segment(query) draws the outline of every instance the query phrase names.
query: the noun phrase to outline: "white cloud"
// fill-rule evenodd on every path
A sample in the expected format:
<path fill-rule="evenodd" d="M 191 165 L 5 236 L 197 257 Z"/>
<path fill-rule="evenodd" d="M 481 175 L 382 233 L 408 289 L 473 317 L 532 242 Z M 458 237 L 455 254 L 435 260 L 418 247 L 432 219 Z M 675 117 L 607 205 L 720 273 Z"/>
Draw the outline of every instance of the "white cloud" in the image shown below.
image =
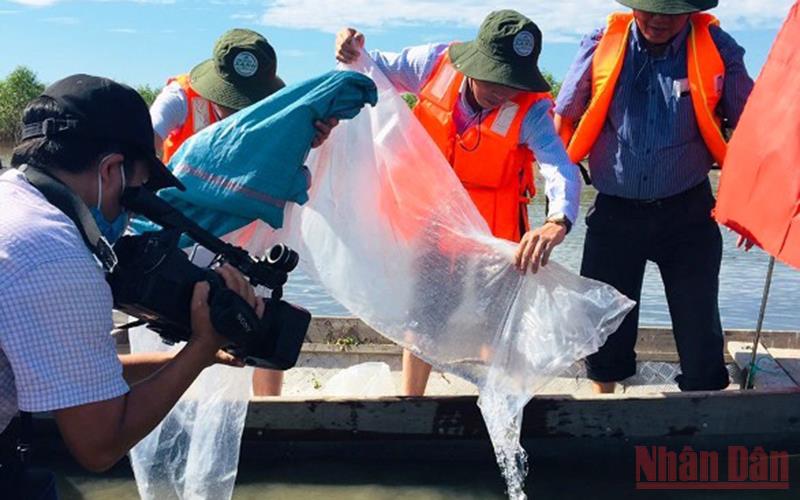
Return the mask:
<path fill-rule="evenodd" d="M 253 22 L 257 22 L 259 19 L 259 15 L 255 13 L 235 13 L 230 15 L 230 20 L 240 21 L 249 23 Z"/>
<path fill-rule="evenodd" d="M 66 0 L 8 0 L 12 3 L 34 7 L 45 7 L 66 2 Z M 174 4 L 177 0 L 120 0 L 125 1 L 137 3 L 160 4 Z M 121 1 L 119 0 L 95 0 L 93 1 L 107 3 L 117 1 Z"/>
<path fill-rule="evenodd" d="M 44 22 L 61 25 L 76 25 L 80 23 L 80 19 L 75 17 L 65 16 L 61 16 L 57 17 L 50 17 L 42 19 Z"/>
<path fill-rule="evenodd" d="M 57 3 L 62 0 L 9 0 L 13 3 L 34 7 L 43 7 L 51 5 Z"/>
<path fill-rule="evenodd" d="M 138 29 L 128 28 L 110 28 L 106 31 L 113 33 L 130 34 L 134 34 L 138 33 Z"/>
<path fill-rule="evenodd" d="M 261 23 L 269 26 L 311 29 L 334 33 L 343 26 L 354 26 L 366 31 L 371 31 L 442 25 L 464 27 L 477 27 L 489 11 L 509 7 L 507 0 L 460 0 L 450 1 L 408 0 L 400 2 L 396 0 L 350 0 L 346 2 L 339 0 L 273 0 L 261 17 Z M 515 3 L 514 7 L 537 22 L 549 41 L 573 40 L 601 25 L 609 12 L 626 9 L 613 0 L 533 0 Z M 774 28 L 781 23 L 795 0 L 722 0 L 721 6 L 712 11 L 729 31 L 753 28 Z"/>

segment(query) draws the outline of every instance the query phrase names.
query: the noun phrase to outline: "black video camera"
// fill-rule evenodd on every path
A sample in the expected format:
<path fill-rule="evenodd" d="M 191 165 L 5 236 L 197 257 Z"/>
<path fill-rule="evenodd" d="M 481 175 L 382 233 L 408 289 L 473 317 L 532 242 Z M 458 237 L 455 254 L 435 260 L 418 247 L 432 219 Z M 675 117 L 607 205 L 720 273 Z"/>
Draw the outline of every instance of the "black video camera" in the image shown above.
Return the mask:
<path fill-rule="evenodd" d="M 215 330 L 230 341 L 223 349 L 249 364 L 272 369 L 287 370 L 295 365 L 311 319 L 309 312 L 282 300 L 282 288 L 298 261 L 297 253 L 282 245 L 273 246 L 263 260 L 255 259 L 243 249 L 220 240 L 196 224 L 146 188 L 127 188 L 121 202 L 127 209 L 160 224 L 165 230 L 134 236 L 124 236 L 113 246 L 119 262 L 107 278 L 111 287 L 116 309 L 138 318 L 169 342 L 187 341 L 191 334 L 190 307 L 194 286 L 197 282 L 206 281 L 210 283 L 209 302 L 211 321 Z M 244 274 L 254 286 L 263 285 L 271 290 L 271 297 L 265 300 L 265 310 L 261 319 L 245 300 L 225 286 L 223 279 L 213 270 L 196 266 L 179 246 L 180 237 L 185 233 L 216 256 L 215 261 L 232 265 Z"/>

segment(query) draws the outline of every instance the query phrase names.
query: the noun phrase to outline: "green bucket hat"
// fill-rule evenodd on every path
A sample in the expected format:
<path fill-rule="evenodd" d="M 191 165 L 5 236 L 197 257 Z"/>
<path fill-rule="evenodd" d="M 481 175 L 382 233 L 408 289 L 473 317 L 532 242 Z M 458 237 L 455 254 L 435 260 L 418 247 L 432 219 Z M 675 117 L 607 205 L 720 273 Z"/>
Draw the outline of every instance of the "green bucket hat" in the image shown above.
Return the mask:
<path fill-rule="evenodd" d="M 692 13 L 712 9 L 718 5 L 718 0 L 617 0 L 617 2 L 633 9 L 654 13 L 674 15 Z"/>
<path fill-rule="evenodd" d="M 448 52 L 454 67 L 468 77 L 531 92 L 550 92 L 550 86 L 542 75 L 538 67 L 538 60 L 542 45 L 542 37 L 541 32 L 535 23 L 518 12 L 511 10 L 492 11 L 482 23 L 477 37 L 474 41 L 452 45 Z"/>
<path fill-rule="evenodd" d="M 212 58 L 203 62 L 192 69 L 190 75 L 192 88 L 204 98 L 217 104 L 237 110 L 242 109 L 270 95 L 285 86 L 284 82 L 276 75 L 277 59 L 274 49 L 263 36 L 253 31 L 245 29 L 234 29 L 223 34 L 215 44 Z"/>

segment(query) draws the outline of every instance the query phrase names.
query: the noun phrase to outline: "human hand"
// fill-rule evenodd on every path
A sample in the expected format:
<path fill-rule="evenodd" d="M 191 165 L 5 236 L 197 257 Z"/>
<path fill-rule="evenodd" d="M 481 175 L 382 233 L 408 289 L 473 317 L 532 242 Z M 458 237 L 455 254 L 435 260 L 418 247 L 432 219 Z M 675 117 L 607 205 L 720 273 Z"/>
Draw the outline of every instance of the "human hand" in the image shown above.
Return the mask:
<path fill-rule="evenodd" d="M 546 265 L 553 249 L 563 241 L 568 231 L 564 225 L 553 222 L 546 222 L 543 226 L 528 232 L 524 235 L 518 247 L 515 257 L 515 265 L 521 272 L 525 273 L 530 266 L 531 273 L 536 273 L 540 266 Z"/>
<path fill-rule="evenodd" d="M 237 367 L 242 367 L 246 366 L 245 362 L 241 359 L 236 357 L 229 353 L 220 349 L 217 352 L 215 356 L 214 363 L 219 365 Z"/>
<path fill-rule="evenodd" d="M 255 291 L 246 278 L 239 271 L 229 264 L 224 264 L 214 270 L 223 278 L 227 287 L 243 298 L 255 311 L 260 319 L 263 315 L 265 305 L 263 300 L 255 295 Z"/>
<path fill-rule="evenodd" d="M 212 324 L 210 316 L 210 310 L 208 302 L 210 287 L 209 283 L 205 282 L 199 282 L 195 284 L 191 302 L 190 315 L 191 313 L 191 328 L 192 334 L 187 344 L 200 348 L 204 354 L 204 359 L 207 359 L 206 365 L 214 364 L 216 355 L 222 346 L 226 344 L 226 339 L 217 333 Z"/>
<path fill-rule="evenodd" d="M 360 54 L 360 50 L 364 47 L 365 42 L 365 38 L 363 34 L 352 28 L 344 28 L 337 33 L 335 44 L 335 56 L 338 61 L 348 64 L 357 60 Z"/>
<path fill-rule="evenodd" d="M 316 134 L 311 144 L 311 148 L 316 148 L 322 145 L 328 138 L 333 128 L 337 126 L 340 121 L 336 118 L 329 118 L 326 120 L 319 120 L 315 122 Z"/>
<path fill-rule="evenodd" d="M 745 252 L 749 252 L 755 244 L 754 242 L 741 235 L 739 235 L 736 245 L 738 249 L 743 247 Z"/>

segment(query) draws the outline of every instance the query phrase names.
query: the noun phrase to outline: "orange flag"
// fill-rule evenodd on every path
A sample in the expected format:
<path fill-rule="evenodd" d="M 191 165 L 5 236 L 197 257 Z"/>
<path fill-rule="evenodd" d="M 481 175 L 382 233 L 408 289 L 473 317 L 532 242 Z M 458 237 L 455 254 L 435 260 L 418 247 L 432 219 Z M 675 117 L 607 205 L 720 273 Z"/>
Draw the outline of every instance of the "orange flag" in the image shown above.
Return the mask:
<path fill-rule="evenodd" d="M 715 216 L 718 221 L 743 235 L 779 259 L 800 269 L 800 0 L 793 7 L 771 50 L 770 54 L 731 140 L 722 172 Z"/>

